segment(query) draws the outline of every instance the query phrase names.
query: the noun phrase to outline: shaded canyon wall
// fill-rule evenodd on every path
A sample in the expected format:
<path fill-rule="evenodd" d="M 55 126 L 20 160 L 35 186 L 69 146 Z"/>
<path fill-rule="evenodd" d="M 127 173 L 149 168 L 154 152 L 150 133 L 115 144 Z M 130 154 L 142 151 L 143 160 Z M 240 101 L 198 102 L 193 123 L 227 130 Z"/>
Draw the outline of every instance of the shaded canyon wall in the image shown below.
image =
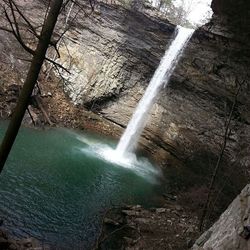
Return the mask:
<path fill-rule="evenodd" d="M 206 174 L 210 173 L 214 166 L 224 139 L 225 125 L 232 106 L 239 83 L 244 81 L 233 115 L 230 127 L 230 133 L 224 158 L 223 165 L 231 169 L 226 175 L 232 175 L 232 171 L 246 177 L 250 160 L 247 152 L 249 152 L 250 130 L 249 76 L 247 70 L 250 63 L 249 57 L 250 53 L 249 47 L 242 44 L 242 39 L 236 39 L 231 30 L 224 31 L 215 17 L 210 23 L 196 31 L 190 41 L 180 62 L 171 79 L 169 86 L 161 91 L 158 101 L 152 108 L 151 117 L 143 134 L 140 145 L 163 166 L 167 166 L 175 172 L 181 172 L 180 181 L 193 183 L 194 179 L 185 177 L 191 172 L 197 182 L 204 182 L 203 178 L 209 178 Z M 74 29 L 67 33 L 67 47 L 62 47 L 60 51 L 62 55 L 60 61 L 66 66 L 71 68 L 73 75 L 64 74 L 66 90 L 74 103 L 81 104 L 124 129 L 130 118 L 165 50 L 169 45 L 174 36 L 174 26 L 167 21 L 148 14 L 147 10 L 139 12 L 125 9 L 121 6 L 101 4 L 90 17 L 79 18 L 74 25 Z M 246 180 L 239 179 L 239 184 L 236 193 Z"/>

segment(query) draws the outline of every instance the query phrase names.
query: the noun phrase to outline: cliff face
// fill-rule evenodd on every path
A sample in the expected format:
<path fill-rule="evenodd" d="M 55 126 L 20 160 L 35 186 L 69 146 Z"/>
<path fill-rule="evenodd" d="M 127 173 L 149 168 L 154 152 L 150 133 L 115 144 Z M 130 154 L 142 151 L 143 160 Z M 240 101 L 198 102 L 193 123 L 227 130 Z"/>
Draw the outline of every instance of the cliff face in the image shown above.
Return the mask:
<path fill-rule="evenodd" d="M 160 165 L 165 167 L 182 181 L 200 184 L 207 178 L 206 173 L 210 173 L 214 166 L 224 139 L 225 124 L 235 99 L 235 94 L 239 84 L 243 82 L 232 118 L 229 137 L 223 162 L 224 166 L 237 166 L 236 170 L 232 168 L 227 174 L 231 176 L 233 170 L 241 176 L 242 170 L 246 171 L 250 161 L 249 155 L 250 125 L 249 76 L 247 70 L 250 64 L 250 51 L 248 46 L 237 36 L 219 22 L 220 16 L 214 18 L 209 24 L 196 31 L 189 43 L 180 62 L 175 71 L 167 88 L 163 89 L 156 104 L 152 108 L 151 116 L 141 139 L 140 147 L 146 150 Z M 157 17 L 152 9 L 147 9 L 143 11 L 129 10 L 117 5 L 108 5 L 101 2 L 90 16 L 82 12 L 72 24 L 60 48 L 61 59 L 57 60 L 70 70 L 72 74 L 61 72 L 64 79 L 64 88 L 74 103 L 97 113 L 101 119 L 110 121 L 121 130 L 126 127 L 138 102 L 142 96 L 162 56 L 174 37 L 174 26 L 167 21 Z M 6 34 L 2 44 L 9 49 L 6 53 L 12 52 Z M 36 18 L 36 8 L 29 7 L 32 12 L 32 18 Z M 121 133 L 117 132 L 115 136 L 119 137 Z M 245 180 L 239 184 L 241 188 Z"/>
<path fill-rule="evenodd" d="M 88 107 L 101 108 L 103 104 L 118 98 L 135 87 L 137 90 L 131 90 L 136 93 L 139 85 L 146 85 L 158 64 L 162 54 L 165 52 L 166 45 L 171 39 L 171 35 L 174 31 L 174 26 L 168 23 L 160 22 L 146 16 L 139 12 L 129 11 L 123 8 L 101 4 L 97 10 L 90 17 L 77 19 L 72 30 L 67 33 L 67 47 L 62 47 L 60 51 L 62 55 L 60 62 L 71 69 L 72 75 L 63 75 L 68 81 L 68 91 L 74 102 L 83 104 Z M 144 87 L 139 86 L 143 91 Z"/>
<path fill-rule="evenodd" d="M 235 94 L 240 83 L 244 82 L 242 86 L 233 115 L 230 127 L 230 134 L 224 159 L 224 165 L 236 164 L 245 169 L 249 164 L 250 159 L 248 155 L 250 136 L 250 119 L 248 113 L 250 109 L 249 94 L 249 77 L 247 71 L 250 61 L 249 57 L 250 53 L 249 47 L 243 45 L 229 33 L 224 32 L 212 23 L 216 21 L 215 18 L 211 23 L 196 31 L 189 43 L 180 62 L 171 79 L 169 86 L 161 91 L 158 101 L 152 108 L 152 114 L 141 140 L 143 147 L 148 151 L 150 155 L 155 157 L 161 165 L 176 166 L 184 164 L 193 174 L 206 173 L 212 169 L 220 150 L 224 137 L 225 125 L 235 98 Z M 62 47 L 60 51 L 62 55 L 60 61 L 66 66 L 71 65 L 72 75 L 65 75 L 67 92 L 74 102 L 82 104 L 89 109 L 98 113 L 107 119 L 124 128 L 127 124 L 138 102 L 142 96 L 165 50 L 169 45 L 174 35 L 174 27 L 168 22 L 141 12 L 127 10 L 121 7 L 100 4 L 100 8 L 89 17 L 77 19 L 73 30 L 68 32 L 66 41 L 67 47 Z"/>
<path fill-rule="evenodd" d="M 248 11 L 247 2 L 239 1 L 214 0 L 212 6 L 216 14 L 210 23 L 195 32 L 186 49 L 167 87 L 161 91 L 157 102 L 152 108 L 151 115 L 140 141 L 139 149 L 144 150 L 164 168 L 168 182 L 167 193 L 171 184 L 182 188 L 195 186 L 193 193 L 186 197 L 190 203 L 195 203 L 195 208 L 200 207 L 200 200 L 204 201 L 205 188 L 197 189 L 209 180 L 224 141 L 226 124 L 233 105 L 235 106 L 232 115 L 225 153 L 222 160 L 222 169 L 219 173 L 218 184 L 220 190 L 227 186 L 226 191 L 219 198 L 220 204 L 225 196 L 233 197 L 244 186 L 250 173 L 250 115 L 249 84 L 250 48 L 247 43 L 249 35 L 247 22 L 245 18 Z M 60 72 L 64 80 L 63 85 L 65 91 L 77 108 L 70 104 L 60 88 L 44 81 L 42 73 L 39 80 L 44 95 L 43 99 L 55 123 L 70 126 L 95 129 L 102 133 L 108 133 L 119 138 L 130 119 L 165 51 L 174 37 L 175 27 L 166 20 L 159 18 L 152 8 L 140 11 L 126 9 L 120 6 L 101 3 L 90 16 L 82 12 L 73 23 L 60 47 L 61 58 L 57 60 L 70 70 L 71 74 Z M 0 54 L 0 117 L 10 116 L 18 93 L 15 83 L 22 84 L 28 64 L 24 61 L 30 59 L 14 41 L 12 37 L 1 31 Z M 228 229 L 236 225 L 239 230 L 250 223 L 248 218 L 244 225 L 237 211 L 244 213 L 250 208 L 244 205 L 249 201 L 249 186 L 241 195 L 209 233 L 194 249 L 208 249 L 217 243 Z M 31 19 L 43 18 L 39 9 L 39 1 L 19 0 L 26 6 L 29 2 L 29 9 L 32 14 Z M 242 249 L 250 243 L 239 237 L 237 230 L 224 249 L 236 238 Z M 235 95 L 240 85 L 242 86 L 236 101 Z M 7 91 L 2 86 L 11 84 Z M 237 221 L 228 219 L 236 215 Z M 160 223 L 163 216 L 158 216 Z M 169 213 L 166 209 L 166 220 Z M 241 197 L 244 204 L 240 204 Z M 62 124 L 62 115 L 65 119 Z"/>
<path fill-rule="evenodd" d="M 247 0 L 240 0 L 236 1 L 230 0 L 213 0 L 211 6 L 215 14 L 214 17 L 214 24 L 218 26 L 223 30 L 230 33 L 235 39 L 244 43 L 247 44 L 250 36 L 250 22 L 249 18 L 250 12 L 250 2 Z"/>

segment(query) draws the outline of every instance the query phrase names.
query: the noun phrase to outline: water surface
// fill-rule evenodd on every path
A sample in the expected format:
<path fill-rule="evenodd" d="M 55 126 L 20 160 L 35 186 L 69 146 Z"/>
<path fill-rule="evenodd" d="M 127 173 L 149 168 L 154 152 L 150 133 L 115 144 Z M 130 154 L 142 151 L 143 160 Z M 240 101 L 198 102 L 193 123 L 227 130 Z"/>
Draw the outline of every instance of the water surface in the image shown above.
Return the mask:
<path fill-rule="evenodd" d="M 22 128 L 18 136 L 3 172 L 0 177 L 0 218 L 4 219 L 5 227 L 17 236 L 32 236 L 61 249 L 90 249 L 99 231 L 99 225 L 103 212 L 113 205 L 119 205 L 127 203 L 140 203 L 148 205 L 153 203 L 159 189 L 153 172 L 146 172 L 142 177 L 130 169 L 120 167 L 103 159 L 94 152 L 95 149 L 109 146 L 114 148 L 116 143 L 109 139 L 91 134 L 77 132 L 65 129 L 53 129 L 39 130 Z M 2 138 L 7 125 L 0 122 L 0 138 Z M 145 160 L 140 163 L 148 165 Z"/>

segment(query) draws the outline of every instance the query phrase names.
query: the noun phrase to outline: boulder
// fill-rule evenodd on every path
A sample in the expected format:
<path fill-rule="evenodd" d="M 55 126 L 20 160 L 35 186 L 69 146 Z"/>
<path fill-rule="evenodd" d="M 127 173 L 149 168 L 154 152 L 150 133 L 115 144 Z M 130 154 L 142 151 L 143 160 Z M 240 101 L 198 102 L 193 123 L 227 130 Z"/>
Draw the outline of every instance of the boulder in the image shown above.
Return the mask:
<path fill-rule="evenodd" d="M 192 250 L 250 250 L 250 185 L 249 183 L 235 199 L 224 213 L 220 216 L 219 220 L 198 239 L 195 243 Z"/>

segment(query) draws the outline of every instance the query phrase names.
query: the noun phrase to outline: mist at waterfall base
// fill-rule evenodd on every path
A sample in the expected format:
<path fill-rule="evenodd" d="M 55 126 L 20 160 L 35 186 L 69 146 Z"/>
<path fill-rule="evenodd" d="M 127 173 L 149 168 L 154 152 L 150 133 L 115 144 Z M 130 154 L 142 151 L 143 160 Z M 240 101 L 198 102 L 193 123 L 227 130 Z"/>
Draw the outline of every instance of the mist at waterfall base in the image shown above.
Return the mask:
<path fill-rule="evenodd" d="M 22 127 L 6 165 L 0 177 L 0 218 L 4 220 L 4 227 L 18 237 L 34 237 L 41 241 L 53 246 L 52 249 L 90 249 L 99 233 L 102 216 L 105 211 L 114 205 L 119 206 L 125 204 L 141 204 L 145 206 L 156 206 L 162 188 L 157 183 L 157 171 L 147 160 L 137 159 L 136 171 L 132 171 L 130 165 L 123 167 L 103 159 L 102 150 L 106 148 L 115 148 L 116 142 L 102 136 L 63 129 L 54 129 L 38 130 Z M 0 123 L 0 141 L 8 124 Z M 145 167 L 145 171 L 140 172 Z"/>

